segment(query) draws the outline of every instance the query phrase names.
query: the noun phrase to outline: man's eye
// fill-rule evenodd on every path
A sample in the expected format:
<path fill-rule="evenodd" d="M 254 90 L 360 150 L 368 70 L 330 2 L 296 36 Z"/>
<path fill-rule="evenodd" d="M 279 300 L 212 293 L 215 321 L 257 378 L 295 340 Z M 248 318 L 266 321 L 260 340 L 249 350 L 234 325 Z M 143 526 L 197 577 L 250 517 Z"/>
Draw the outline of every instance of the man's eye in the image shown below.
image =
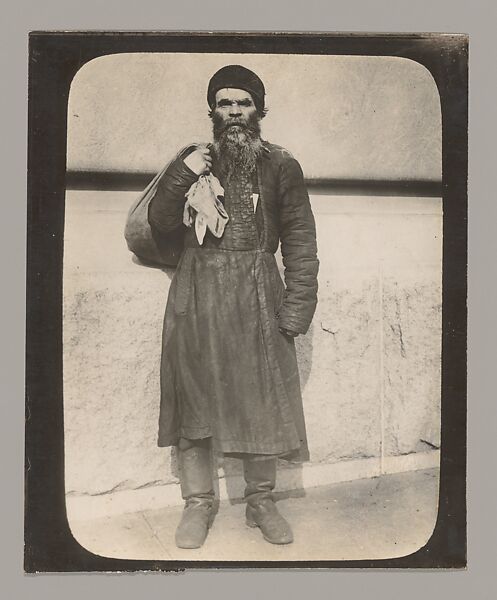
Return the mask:
<path fill-rule="evenodd" d="M 236 101 L 230 102 L 232 101 L 223 100 L 225 101 L 220 101 L 217 106 L 220 108 L 231 107 L 232 105 L 236 105 L 240 107 L 248 107 L 253 106 L 252 102 L 251 101 L 247 99 L 247 100 Z"/>

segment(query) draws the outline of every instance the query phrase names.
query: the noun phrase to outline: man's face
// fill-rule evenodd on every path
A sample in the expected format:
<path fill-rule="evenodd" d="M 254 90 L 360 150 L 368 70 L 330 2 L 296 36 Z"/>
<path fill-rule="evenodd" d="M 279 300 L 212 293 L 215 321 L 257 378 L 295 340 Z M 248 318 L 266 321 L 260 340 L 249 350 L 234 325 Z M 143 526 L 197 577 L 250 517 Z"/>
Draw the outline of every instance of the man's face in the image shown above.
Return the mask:
<path fill-rule="evenodd" d="M 259 120 L 254 102 L 250 93 L 244 90 L 233 88 L 225 88 L 218 91 L 215 96 L 215 103 L 214 113 L 219 119 L 225 127 L 235 130 L 254 122 L 254 120 Z"/>
<path fill-rule="evenodd" d="M 219 161 L 218 165 L 219 173 L 229 174 L 242 170 L 250 174 L 254 169 L 263 144 L 260 135 L 260 118 L 250 93 L 240 89 L 232 88 L 224 88 L 217 92 L 215 98 L 215 106 L 211 113 L 213 126 L 214 148 Z"/>

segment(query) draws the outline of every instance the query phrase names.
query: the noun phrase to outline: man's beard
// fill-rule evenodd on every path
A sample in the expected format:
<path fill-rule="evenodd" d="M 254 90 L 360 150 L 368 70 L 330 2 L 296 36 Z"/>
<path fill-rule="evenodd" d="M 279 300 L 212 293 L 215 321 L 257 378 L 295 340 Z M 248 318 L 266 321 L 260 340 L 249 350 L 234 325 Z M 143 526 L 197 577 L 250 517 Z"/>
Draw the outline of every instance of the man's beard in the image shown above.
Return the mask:
<path fill-rule="evenodd" d="M 243 173 L 249 175 L 254 171 L 258 159 L 262 151 L 262 141 L 260 137 L 260 125 L 257 113 L 252 114 L 245 123 L 239 119 L 232 119 L 226 121 L 214 111 L 212 115 L 214 143 L 214 149 L 216 170 L 221 177 L 228 179 L 235 173 Z"/>

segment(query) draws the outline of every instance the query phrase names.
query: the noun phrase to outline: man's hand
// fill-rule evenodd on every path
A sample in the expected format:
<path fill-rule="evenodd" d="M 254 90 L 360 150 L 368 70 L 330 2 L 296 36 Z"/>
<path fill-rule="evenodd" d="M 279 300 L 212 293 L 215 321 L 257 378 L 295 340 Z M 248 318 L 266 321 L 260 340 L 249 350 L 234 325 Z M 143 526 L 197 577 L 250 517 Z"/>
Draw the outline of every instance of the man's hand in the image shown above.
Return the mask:
<path fill-rule="evenodd" d="M 189 154 L 184 160 L 185 165 L 191 169 L 194 173 L 200 176 L 209 173 L 212 166 L 212 160 L 210 155 L 210 151 L 207 146 L 199 146 L 196 150 Z"/>

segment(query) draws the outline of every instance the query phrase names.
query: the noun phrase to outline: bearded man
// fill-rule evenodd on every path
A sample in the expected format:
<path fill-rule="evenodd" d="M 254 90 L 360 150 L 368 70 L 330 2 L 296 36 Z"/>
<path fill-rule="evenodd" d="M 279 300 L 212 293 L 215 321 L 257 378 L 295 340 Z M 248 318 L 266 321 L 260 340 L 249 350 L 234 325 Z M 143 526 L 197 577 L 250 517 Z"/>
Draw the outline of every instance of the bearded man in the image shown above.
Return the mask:
<path fill-rule="evenodd" d="M 185 507 L 175 538 L 179 548 L 198 548 L 203 544 L 213 519 L 214 490 L 211 457 L 213 452 L 243 459 L 247 525 L 259 528 L 267 541 L 278 545 L 294 541 L 290 526 L 277 510 L 272 492 L 275 486 L 277 459 L 309 460 L 294 338 L 307 332 L 316 307 L 318 266 L 314 220 L 300 165 L 285 149 L 262 140 L 259 123 L 265 115 L 265 88 L 256 73 L 236 64 L 220 69 L 209 81 L 207 96 L 213 127 L 213 144 L 192 146 L 180 153 L 161 177 L 148 214 L 150 225 L 164 237 L 184 227 L 184 247 L 169 293 L 164 324 L 161 369 L 161 400 L 158 445 L 177 446 L 181 489 Z M 186 228 L 183 223 L 186 195 L 200 176 L 215 174 L 224 189 L 224 206 L 228 219 L 220 238 L 208 231 L 200 242 L 194 227 Z M 285 271 L 283 284 L 274 255 L 280 243 Z"/>

